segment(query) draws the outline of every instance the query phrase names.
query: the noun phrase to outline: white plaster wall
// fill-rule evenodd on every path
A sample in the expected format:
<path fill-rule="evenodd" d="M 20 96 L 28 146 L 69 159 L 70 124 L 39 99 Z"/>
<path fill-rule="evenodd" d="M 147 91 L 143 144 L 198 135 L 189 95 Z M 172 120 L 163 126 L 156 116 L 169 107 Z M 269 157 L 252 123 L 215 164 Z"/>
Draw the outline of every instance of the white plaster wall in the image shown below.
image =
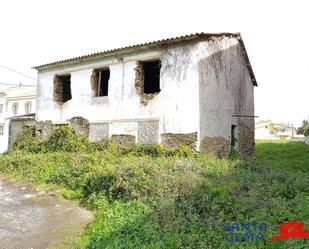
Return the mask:
<path fill-rule="evenodd" d="M 110 122 L 110 135 L 115 134 L 131 134 L 137 136 L 137 122 L 140 120 L 160 120 L 159 133 L 184 133 L 197 132 L 199 128 L 198 74 L 197 71 L 196 58 L 194 45 L 182 47 L 173 47 L 163 50 L 157 50 L 122 57 L 122 61 L 118 61 L 114 58 L 93 63 L 68 67 L 47 72 L 38 72 L 38 79 L 37 109 L 36 120 L 50 120 L 54 122 L 64 122 L 74 116 L 82 116 L 93 122 Z M 160 58 L 162 63 L 160 83 L 161 91 L 158 95 L 145 106 L 140 103 L 140 97 L 136 94 L 135 83 L 135 69 L 137 60 L 146 60 Z M 92 70 L 95 68 L 106 67 L 108 65 L 110 69 L 109 91 L 107 97 L 92 97 L 90 81 Z M 71 81 L 72 99 L 61 106 L 53 101 L 53 78 L 55 74 L 66 74 L 71 73 Z M 118 124 L 126 119 L 127 125 Z"/>
<path fill-rule="evenodd" d="M 205 137 L 221 137 L 227 140 L 231 139 L 231 124 L 238 125 L 241 118 L 234 117 L 231 115 L 254 115 L 254 106 L 253 91 L 254 87 L 251 80 L 244 57 L 242 55 L 243 52 L 238 40 L 235 38 L 218 38 L 209 43 L 203 42 L 199 44 L 197 49 L 200 55 L 199 70 L 200 82 L 199 86 L 200 110 L 200 119 L 201 124 L 199 137 L 201 141 Z M 242 118 L 241 120 L 248 124 L 249 126 L 254 127 L 254 119 L 252 118 Z"/>
<path fill-rule="evenodd" d="M 38 72 L 37 114 L 35 118 L 39 121 L 50 120 L 56 123 L 63 122 L 75 116 L 82 116 L 92 122 L 108 122 L 110 134 L 130 134 L 137 137 L 138 131 L 138 121 L 153 120 L 159 120 L 159 134 L 166 133 L 185 133 L 198 132 L 199 141 L 205 137 L 222 137 L 230 140 L 231 124 L 239 125 L 239 118 L 232 117 L 233 114 L 248 115 L 254 115 L 253 85 L 246 64 L 241 53 L 243 52 L 237 38 L 224 37 L 188 45 L 178 45 L 136 53 L 128 54 L 119 58 L 113 57 L 101 60 L 63 67 L 59 67 L 53 70 Z M 161 92 L 145 106 L 141 104 L 135 88 L 135 72 L 136 62 L 160 58 L 162 66 L 160 80 Z M 92 92 L 90 82 L 93 68 L 110 67 L 109 93 L 107 97 L 92 97 Z M 72 99 L 61 105 L 53 102 L 53 79 L 55 74 L 66 74 L 71 73 L 71 81 Z M 255 121 L 251 118 L 244 121 L 250 126 Z"/>

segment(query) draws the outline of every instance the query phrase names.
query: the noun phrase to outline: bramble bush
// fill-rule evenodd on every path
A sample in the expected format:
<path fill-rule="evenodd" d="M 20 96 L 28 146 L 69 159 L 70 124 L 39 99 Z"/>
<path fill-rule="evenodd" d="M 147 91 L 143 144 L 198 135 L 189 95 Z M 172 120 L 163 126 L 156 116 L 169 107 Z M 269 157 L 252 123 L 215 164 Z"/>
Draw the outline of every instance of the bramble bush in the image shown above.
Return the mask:
<path fill-rule="evenodd" d="M 45 152 L 86 152 L 107 151 L 115 155 L 121 156 L 122 155 L 147 156 L 155 157 L 164 156 L 171 157 L 173 156 L 188 157 L 194 154 L 192 150 L 186 146 L 182 146 L 178 149 L 173 149 L 167 148 L 159 144 L 137 144 L 130 147 L 121 147 L 113 140 L 109 138 L 98 142 L 90 142 L 89 139 L 83 136 L 76 136 L 70 126 L 58 126 L 49 138 L 44 140 L 38 139 L 35 135 L 34 126 L 26 126 L 23 130 L 16 138 L 10 150 L 11 151 L 21 151 L 33 153 Z"/>

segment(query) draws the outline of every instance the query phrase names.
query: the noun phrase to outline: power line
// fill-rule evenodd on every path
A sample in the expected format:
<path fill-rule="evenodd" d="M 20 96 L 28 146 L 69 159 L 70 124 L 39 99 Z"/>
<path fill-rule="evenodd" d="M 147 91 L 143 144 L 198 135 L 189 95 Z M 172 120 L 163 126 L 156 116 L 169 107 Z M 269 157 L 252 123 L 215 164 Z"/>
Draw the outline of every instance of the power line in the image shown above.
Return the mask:
<path fill-rule="evenodd" d="M 13 69 L 7 67 L 2 65 L 0 65 L 0 67 L 4 68 L 5 69 L 13 72 L 23 76 L 29 78 L 33 80 L 36 80 L 36 78 L 34 78 L 23 73 Z"/>
<path fill-rule="evenodd" d="M 36 85 L 24 84 L 20 83 L 18 84 L 10 83 L 6 83 L 0 82 L 0 85 L 17 86 L 28 87 L 36 87 Z"/>

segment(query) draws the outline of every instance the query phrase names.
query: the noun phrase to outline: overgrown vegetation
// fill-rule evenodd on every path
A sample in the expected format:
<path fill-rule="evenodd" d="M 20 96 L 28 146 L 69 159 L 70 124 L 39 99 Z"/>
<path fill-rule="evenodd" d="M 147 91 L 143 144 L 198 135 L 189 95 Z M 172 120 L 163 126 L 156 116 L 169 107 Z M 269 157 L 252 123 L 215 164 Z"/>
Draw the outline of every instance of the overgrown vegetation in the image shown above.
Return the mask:
<path fill-rule="evenodd" d="M 99 143 L 92 143 L 81 137 L 77 137 L 67 127 L 61 127 L 46 141 L 40 141 L 34 138 L 30 127 L 18 139 L 10 152 L 0 157 L 0 171 L 26 180 L 36 184 L 42 183 L 64 188 L 64 197 L 79 200 L 82 204 L 96 212 L 97 218 L 80 237 L 66 248 L 94 249 L 109 248 L 309 248 L 308 239 L 292 239 L 269 243 L 272 236 L 278 234 L 277 225 L 288 220 L 298 220 L 304 222 L 307 230 L 309 229 L 309 148 L 300 142 L 258 142 L 257 147 L 257 154 L 255 158 L 242 158 L 235 154 L 229 159 L 217 159 L 208 155 L 194 153 L 184 147 L 178 150 L 167 149 L 159 145 L 137 145 L 130 148 L 122 148 L 110 140 Z M 249 223 L 253 221 L 265 222 L 269 228 L 264 232 L 266 241 L 262 242 L 242 242 L 230 243 L 224 241 L 222 226 L 225 222 Z"/>

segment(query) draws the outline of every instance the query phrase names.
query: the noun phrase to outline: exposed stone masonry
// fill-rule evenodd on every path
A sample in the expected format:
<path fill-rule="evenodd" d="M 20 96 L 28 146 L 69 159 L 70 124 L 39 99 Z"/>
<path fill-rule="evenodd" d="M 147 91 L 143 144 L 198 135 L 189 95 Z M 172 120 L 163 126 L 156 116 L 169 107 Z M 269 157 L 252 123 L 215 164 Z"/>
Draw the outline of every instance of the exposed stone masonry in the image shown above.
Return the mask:
<path fill-rule="evenodd" d="M 189 147 L 192 149 L 196 149 L 197 136 L 197 132 L 193 132 L 195 133 L 178 134 L 170 133 L 161 134 L 162 144 L 168 147 L 174 148 L 178 148 L 182 145 L 184 145 Z"/>
<path fill-rule="evenodd" d="M 49 138 L 55 129 L 55 127 L 52 122 L 53 121 L 38 121 L 40 122 L 36 122 L 35 127 L 35 136 L 42 140 L 45 140 Z"/>
<path fill-rule="evenodd" d="M 144 93 L 144 74 L 142 64 L 139 62 L 138 61 L 135 70 L 135 86 L 137 95 L 139 95 L 140 99 L 140 103 L 144 105 L 145 107 L 149 102 L 149 101 L 153 99 L 159 93 L 150 93 L 148 94 Z"/>
<path fill-rule="evenodd" d="M 244 155 L 251 156 L 254 154 L 255 150 L 254 130 L 254 125 L 251 127 L 250 127 L 243 122 L 240 122 L 239 124 L 238 143 L 238 148 L 240 153 Z"/>
<path fill-rule="evenodd" d="M 224 157 L 228 155 L 230 151 L 230 141 L 225 139 L 221 137 L 204 137 L 200 144 L 200 151 L 203 152 L 209 153 L 219 157 L 220 158 Z"/>
<path fill-rule="evenodd" d="M 84 118 L 79 116 L 80 117 L 74 117 L 69 120 L 69 125 L 73 130 L 75 134 L 79 136 L 83 136 L 88 137 L 89 135 L 89 122 L 88 120 Z"/>
<path fill-rule="evenodd" d="M 126 134 L 122 134 L 118 135 L 112 135 L 112 137 L 111 138 L 122 147 L 129 147 L 134 145 L 135 143 L 135 136 Z"/>

